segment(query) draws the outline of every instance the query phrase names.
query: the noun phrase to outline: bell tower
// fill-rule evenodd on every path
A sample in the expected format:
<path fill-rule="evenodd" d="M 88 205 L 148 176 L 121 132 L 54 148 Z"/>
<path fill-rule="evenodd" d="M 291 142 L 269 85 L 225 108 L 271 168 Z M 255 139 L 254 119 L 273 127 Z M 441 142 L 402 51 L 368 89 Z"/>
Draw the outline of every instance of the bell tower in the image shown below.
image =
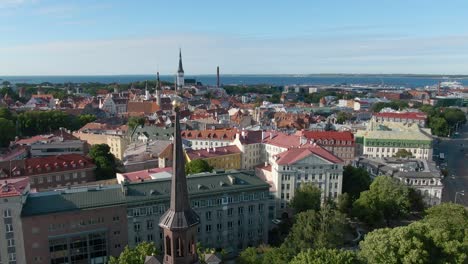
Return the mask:
<path fill-rule="evenodd" d="M 163 263 L 168 264 L 189 264 L 198 263 L 198 257 L 196 251 L 196 243 L 197 227 L 199 223 L 199 217 L 191 207 L 189 202 L 186 175 L 185 172 L 185 158 L 183 152 L 180 128 L 179 103 L 175 100 L 173 103 L 175 115 L 175 121 L 173 149 L 173 172 L 171 186 L 171 194 L 170 207 L 160 219 L 159 226 L 163 229 L 164 237 L 164 256 Z"/>
<path fill-rule="evenodd" d="M 176 81 L 178 90 L 184 86 L 184 72 L 183 68 L 182 61 L 181 49 L 179 49 L 179 63 L 178 68 Z"/>

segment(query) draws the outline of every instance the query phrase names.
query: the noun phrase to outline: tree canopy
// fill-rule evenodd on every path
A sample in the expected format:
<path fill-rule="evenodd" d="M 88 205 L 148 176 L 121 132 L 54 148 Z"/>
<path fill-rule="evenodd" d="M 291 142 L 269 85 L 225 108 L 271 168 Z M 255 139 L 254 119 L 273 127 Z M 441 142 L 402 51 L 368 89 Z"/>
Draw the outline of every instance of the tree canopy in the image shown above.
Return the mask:
<path fill-rule="evenodd" d="M 338 264 L 336 263 L 345 264 L 356 264 L 360 263 L 357 254 L 352 251 L 348 250 L 327 249 L 321 248 L 323 249 L 317 249 L 315 250 L 309 249 L 300 253 L 289 263 L 292 264 Z"/>
<path fill-rule="evenodd" d="M 347 193 L 349 196 L 351 202 L 353 202 L 359 197 L 360 193 L 369 189 L 371 183 L 371 179 L 368 172 L 362 168 L 357 168 L 350 165 L 344 167 L 343 176 L 343 186 L 342 193 Z"/>
<path fill-rule="evenodd" d="M 96 176 L 97 180 L 109 179 L 115 177 L 116 169 L 116 162 L 115 157 L 110 151 L 110 147 L 106 144 L 96 144 L 91 147 L 88 155 L 93 159 L 93 161 L 96 165 Z"/>
<path fill-rule="evenodd" d="M 360 244 L 360 249 L 359 256 L 368 263 L 466 263 L 468 260 L 468 214 L 466 210 L 463 206 L 450 203 L 446 203 L 431 208 L 426 211 L 427 215 L 421 220 L 402 227 L 378 229 L 366 235 L 364 240 Z"/>
<path fill-rule="evenodd" d="M 324 205 L 320 211 L 309 210 L 296 215 L 294 223 L 289 233 L 281 247 L 292 257 L 299 253 L 301 251 L 308 248 L 332 248 L 340 245 L 343 241 L 343 235 L 345 227 L 345 215 L 336 210 L 334 210 L 328 205 Z"/>
<path fill-rule="evenodd" d="M 155 246 L 154 242 L 149 242 L 145 241 L 138 244 L 135 248 L 131 248 L 127 246 L 125 248 L 118 257 L 110 257 L 109 264 L 144 264 L 146 256 L 158 255 L 158 251 Z"/>
<path fill-rule="evenodd" d="M 297 213 L 303 212 L 309 210 L 316 210 L 316 211 L 320 209 L 321 199 L 321 190 L 316 186 L 312 184 L 301 184 L 300 188 L 296 189 L 294 196 L 290 201 L 290 205 L 295 211 Z"/>
<path fill-rule="evenodd" d="M 384 223 L 389 226 L 390 220 L 397 220 L 408 214 L 411 207 L 410 193 L 409 188 L 403 185 L 396 180 L 388 176 L 378 176 L 372 183 L 369 190 L 362 192 L 359 198 L 353 203 L 353 214 L 355 215 L 361 220 L 372 226 L 378 226 Z"/>
<path fill-rule="evenodd" d="M 0 146 L 3 147 L 8 147 L 10 143 L 15 137 L 16 132 L 15 131 L 15 127 L 14 123 L 10 120 L 0 117 Z"/>
<path fill-rule="evenodd" d="M 132 130 L 136 128 L 138 126 L 143 126 L 145 123 L 145 118 L 143 117 L 130 117 L 128 120 L 128 127 Z"/>
<path fill-rule="evenodd" d="M 211 172 L 213 169 L 213 167 L 208 164 L 208 162 L 202 159 L 196 159 L 198 160 L 193 160 L 187 163 L 186 162 L 185 169 L 186 174 L 194 174 L 204 172 Z"/>

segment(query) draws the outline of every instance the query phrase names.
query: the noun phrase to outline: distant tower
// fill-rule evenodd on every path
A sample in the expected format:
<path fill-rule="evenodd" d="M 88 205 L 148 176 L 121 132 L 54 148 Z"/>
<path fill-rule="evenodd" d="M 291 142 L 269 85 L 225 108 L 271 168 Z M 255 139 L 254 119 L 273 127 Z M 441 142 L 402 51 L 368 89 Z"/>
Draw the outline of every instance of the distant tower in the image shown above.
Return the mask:
<path fill-rule="evenodd" d="M 22 88 L 19 88 L 19 92 L 18 93 L 20 98 L 24 98 L 26 95 L 26 89 L 24 87 L 20 87 Z"/>
<path fill-rule="evenodd" d="M 41 95 L 44 94 L 43 88 L 40 86 L 37 90 L 37 95 Z"/>
<path fill-rule="evenodd" d="M 176 81 L 178 89 L 182 88 L 184 85 L 184 72 L 182 62 L 181 48 L 179 51 L 179 64 L 178 68 Z"/>
<path fill-rule="evenodd" d="M 217 66 L 217 87 L 220 87 L 220 75 L 219 66 Z"/>
<path fill-rule="evenodd" d="M 150 95 L 147 84 L 147 80 L 146 82 L 145 87 L 145 100 L 149 100 L 150 99 Z"/>
<path fill-rule="evenodd" d="M 156 89 L 156 101 L 158 106 L 162 105 L 161 104 L 161 84 L 159 74 L 159 72 L 157 72 L 157 76 Z"/>
<path fill-rule="evenodd" d="M 119 88 L 118 84 L 115 84 L 114 87 L 114 93 L 119 93 Z"/>
<path fill-rule="evenodd" d="M 182 146 L 179 111 L 179 107 L 176 101 L 174 101 L 175 121 L 173 148 L 173 169 L 171 185 L 170 207 L 160 219 L 159 226 L 163 229 L 164 237 L 164 255 L 163 264 L 189 264 L 198 263 L 198 257 L 196 251 L 196 243 L 197 227 L 199 223 L 199 217 L 191 207 L 188 196 L 187 181 L 185 170 L 185 159 Z"/>

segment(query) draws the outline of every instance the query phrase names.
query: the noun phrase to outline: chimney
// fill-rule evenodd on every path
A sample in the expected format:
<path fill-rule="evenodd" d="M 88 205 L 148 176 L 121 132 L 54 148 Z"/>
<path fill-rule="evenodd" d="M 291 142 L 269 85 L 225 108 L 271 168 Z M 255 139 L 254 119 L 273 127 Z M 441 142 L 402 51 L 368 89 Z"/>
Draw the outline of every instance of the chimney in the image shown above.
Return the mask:
<path fill-rule="evenodd" d="M 220 77 L 219 66 L 217 66 L 217 87 L 220 87 Z"/>

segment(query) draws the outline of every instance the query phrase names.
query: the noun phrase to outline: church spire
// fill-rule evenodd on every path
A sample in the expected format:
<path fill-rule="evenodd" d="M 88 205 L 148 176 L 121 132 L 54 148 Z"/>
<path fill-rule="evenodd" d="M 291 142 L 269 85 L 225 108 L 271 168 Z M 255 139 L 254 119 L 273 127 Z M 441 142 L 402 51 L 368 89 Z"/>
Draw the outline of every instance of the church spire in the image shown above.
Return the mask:
<path fill-rule="evenodd" d="M 197 263 L 198 259 L 196 251 L 196 242 L 197 226 L 199 223 L 199 217 L 191 207 L 188 196 L 187 181 L 185 171 L 185 159 L 182 146 L 179 111 L 179 102 L 173 101 L 175 115 L 174 128 L 173 155 L 173 171 L 171 187 L 170 207 L 160 219 L 159 227 L 163 228 L 165 249 L 164 264 L 172 264 L 176 263 L 187 264 Z"/>
<path fill-rule="evenodd" d="M 184 73 L 182 62 L 181 48 L 180 50 L 179 48 L 179 60 L 178 73 Z"/>
<path fill-rule="evenodd" d="M 161 84 L 159 74 L 159 70 L 157 73 L 157 79 L 156 90 L 161 90 Z"/>

